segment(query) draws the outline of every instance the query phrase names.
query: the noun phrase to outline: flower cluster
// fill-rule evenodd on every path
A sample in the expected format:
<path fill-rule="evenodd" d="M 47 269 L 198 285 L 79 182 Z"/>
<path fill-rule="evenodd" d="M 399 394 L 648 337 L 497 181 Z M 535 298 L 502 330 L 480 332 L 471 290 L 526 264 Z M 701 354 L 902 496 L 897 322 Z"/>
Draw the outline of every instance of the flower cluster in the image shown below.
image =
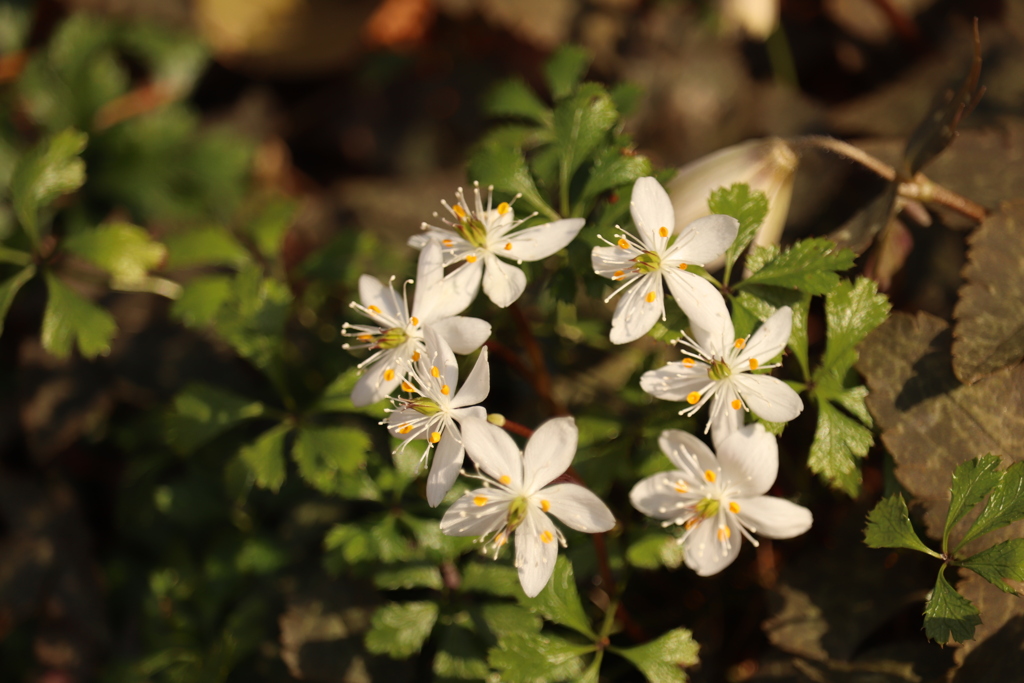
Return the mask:
<path fill-rule="evenodd" d="M 506 431 L 488 421 L 482 403 L 491 391 L 488 352 L 485 346 L 460 386 L 457 356 L 473 353 L 490 337 L 491 327 L 486 321 L 461 315 L 481 290 L 499 308 L 510 306 L 526 289 L 526 275 L 514 263 L 544 259 L 568 245 L 582 229 L 584 220 L 571 217 L 522 229 L 535 214 L 516 219 L 512 201 L 494 206 L 490 189 L 485 200 L 475 183 L 471 203 L 459 188 L 455 205 L 442 202 L 449 215 L 409 240 L 420 252 L 415 281 L 407 281 L 398 295 L 393 278 L 386 286 L 368 274 L 359 279 L 360 303 L 352 303 L 372 324 L 344 324 L 345 348 L 369 350 L 351 398 L 359 407 L 389 397 L 392 404 L 384 423 L 402 450 L 415 440 L 426 442 L 421 462 L 430 461 L 425 493 L 431 507 L 442 504 L 461 473 L 483 482 L 453 501 L 439 522 L 443 534 L 475 537 L 495 556 L 514 539 L 515 563 L 524 592 L 533 597 L 546 585 L 553 571 L 558 547 L 567 541 L 551 516 L 577 532 L 596 533 L 610 530 L 616 521 L 605 503 L 575 480 L 570 468 L 579 439 L 572 417 L 553 418 L 539 427 L 521 451 Z M 622 292 L 612 320 L 611 341 L 619 345 L 643 337 L 665 313 L 665 287 L 690 321 L 690 332 L 682 336 L 683 359 L 642 375 L 641 388 L 658 398 L 687 402 L 682 414 L 691 415 L 710 403 L 709 427 L 718 457 L 694 435 L 671 429 L 661 434 L 660 447 L 678 469 L 643 479 L 630 492 L 633 506 L 667 525 L 682 524 L 686 563 L 702 575 L 715 574 L 737 557 L 741 538 L 757 532 L 772 538 L 786 538 L 806 531 L 812 518 L 805 508 L 766 495 L 779 469 L 776 439 L 759 424 L 744 425 L 747 410 L 774 423 L 793 419 L 802 409 L 802 401 L 788 385 L 764 373 L 775 366 L 791 334 L 792 311 L 782 307 L 751 336 L 737 339 L 724 298 L 699 267 L 717 260 L 736 238 L 739 223 L 726 215 L 704 216 L 676 231 L 673 203 L 655 178 L 637 180 L 630 205 L 637 236 L 621 231 L 591 254 L 595 272 L 620 284 L 610 297 Z M 463 468 L 467 454 L 478 472 L 467 475 Z M 411 307 L 407 291 L 415 284 Z"/>

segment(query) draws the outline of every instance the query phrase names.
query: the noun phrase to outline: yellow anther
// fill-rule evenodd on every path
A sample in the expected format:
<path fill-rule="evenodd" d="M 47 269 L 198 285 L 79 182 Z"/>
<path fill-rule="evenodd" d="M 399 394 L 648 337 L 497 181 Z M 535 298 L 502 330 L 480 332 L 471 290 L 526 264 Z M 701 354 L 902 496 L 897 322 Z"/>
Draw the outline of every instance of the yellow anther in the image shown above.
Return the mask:
<path fill-rule="evenodd" d="M 508 485 L 511 483 L 511 478 L 507 475 L 501 475 L 498 480 L 501 484 Z"/>
<path fill-rule="evenodd" d="M 701 520 L 699 517 L 694 517 L 684 522 L 684 529 L 689 530 L 696 526 Z"/>
<path fill-rule="evenodd" d="M 709 483 L 714 483 L 717 478 L 717 474 L 711 470 L 707 470 L 703 473 L 706 479 Z"/>
<path fill-rule="evenodd" d="M 477 261 L 477 257 L 473 255 L 467 255 L 465 260 L 469 263 L 474 263 Z"/>
<path fill-rule="evenodd" d="M 541 507 L 544 512 L 546 512 L 550 511 L 550 501 L 543 499 L 541 502 Z"/>
<path fill-rule="evenodd" d="M 733 513 L 736 514 L 740 512 L 740 507 L 738 503 L 734 502 L 730 502 L 728 506 L 728 510 Z"/>
<path fill-rule="evenodd" d="M 742 403 L 740 399 L 733 399 L 735 400 L 731 401 L 731 406 L 734 410 L 738 410 L 742 407 Z"/>
<path fill-rule="evenodd" d="M 373 341 L 373 335 L 367 334 L 363 334 L 365 335 L 360 335 L 356 338 L 360 341 L 367 342 Z"/>
<path fill-rule="evenodd" d="M 381 309 L 375 305 L 371 305 L 367 307 L 368 309 L 369 310 L 377 314 L 381 314 Z"/>
<path fill-rule="evenodd" d="M 503 202 L 498 205 L 497 210 L 498 214 L 503 215 L 507 213 L 511 208 L 507 202 Z"/>
<path fill-rule="evenodd" d="M 410 318 L 411 325 L 418 326 L 420 323 L 419 319 L 414 316 Z"/>
<path fill-rule="evenodd" d="M 687 270 L 688 266 L 688 264 L 686 263 L 680 263 L 678 267 L 681 270 Z"/>
<path fill-rule="evenodd" d="M 507 242 L 504 246 L 504 250 L 512 250 L 513 246 L 514 245 L 510 242 Z"/>
<path fill-rule="evenodd" d="M 429 439 L 430 443 L 435 444 L 439 442 L 442 436 L 440 432 L 431 432 Z"/>
<path fill-rule="evenodd" d="M 403 380 L 401 384 L 402 390 L 409 393 L 412 393 L 416 391 L 413 385 L 407 381 Z"/>
<path fill-rule="evenodd" d="M 651 290 L 645 297 L 645 301 L 649 303 L 653 303 L 656 300 L 657 296 L 655 292 Z"/>
<path fill-rule="evenodd" d="M 454 241 L 450 239 L 443 239 L 442 243 L 444 247 L 450 247 L 454 246 Z"/>
<path fill-rule="evenodd" d="M 507 542 L 507 535 L 503 532 L 499 532 L 494 539 L 494 544 L 497 546 L 504 546 Z"/>
<path fill-rule="evenodd" d="M 385 381 L 392 381 L 395 376 L 394 370 L 389 368 L 383 373 L 383 377 Z"/>
<path fill-rule="evenodd" d="M 717 532 L 717 536 L 719 541 L 725 541 L 731 537 L 731 529 L 727 526 L 721 526 Z"/>
<path fill-rule="evenodd" d="M 624 238 L 620 238 L 617 242 L 617 244 L 620 248 L 624 249 L 628 249 L 630 245 L 629 244 Z"/>
<path fill-rule="evenodd" d="M 695 363 L 694 359 L 690 358 L 684 358 L 682 361 L 682 365 L 687 368 L 691 368 L 694 367 Z"/>
<path fill-rule="evenodd" d="M 441 389 L 441 393 L 446 396 L 450 394 L 450 390 L 449 386 L 445 384 L 446 385 L 442 385 Z"/>
<path fill-rule="evenodd" d="M 683 494 L 688 492 L 688 489 L 684 482 L 679 481 L 674 486 L 674 490 L 679 493 Z"/>
<path fill-rule="evenodd" d="M 398 429 L 398 433 L 404 435 L 409 433 L 412 429 L 413 428 L 411 424 L 407 424 L 405 425 L 404 425 Z"/>
<path fill-rule="evenodd" d="M 668 228 L 663 226 L 659 228 L 659 235 L 662 237 L 668 237 L 669 233 Z"/>
<path fill-rule="evenodd" d="M 438 368 L 436 367 L 438 366 L 432 366 L 430 370 L 430 372 L 431 376 L 435 378 L 439 378 L 440 373 Z"/>
<path fill-rule="evenodd" d="M 623 270 L 618 270 L 613 273 L 613 279 L 617 280 L 623 278 L 625 274 Z"/>
<path fill-rule="evenodd" d="M 475 496 L 473 499 L 473 503 L 477 506 L 482 506 L 488 502 L 488 498 L 484 496 Z"/>
<path fill-rule="evenodd" d="M 421 354 L 417 351 L 412 354 L 411 359 L 413 362 L 417 362 L 420 358 Z"/>
<path fill-rule="evenodd" d="M 737 338 L 734 343 L 734 347 L 737 349 L 743 349 L 746 345 L 746 338 Z"/>
<path fill-rule="evenodd" d="M 701 394 L 696 391 L 692 391 L 687 395 L 686 400 L 690 405 L 694 405 L 699 402 L 701 398 Z"/>
<path fill-rule="evenodd" d="M 458 204 L 452 207 L 454 213 L 460 218 L 465 218 L 466 214 L 465 210 Z"/>
<path fill-rule="evenodd" d="M 749 360 L 749 364 L 750 368 L 752 371 L 757 369 L 759 365 L 759 364 L 756 358 L 752 358 L 750 359 Z"/>
<path fill-rule="evenodd" d="M 540 539 L 545 543 L 551 543 L 554 538 L 550 531 L 544 530 L 540 535 Z"/>

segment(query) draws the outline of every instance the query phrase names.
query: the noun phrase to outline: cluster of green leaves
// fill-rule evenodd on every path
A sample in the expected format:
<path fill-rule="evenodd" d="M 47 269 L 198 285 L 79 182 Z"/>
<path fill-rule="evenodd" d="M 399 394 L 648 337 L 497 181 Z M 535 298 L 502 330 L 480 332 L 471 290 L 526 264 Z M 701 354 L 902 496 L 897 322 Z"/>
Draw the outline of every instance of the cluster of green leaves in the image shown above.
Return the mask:
<path fill-rule="evenodd" d="M 804 382 L 789 382 L 799 391 L 806 391 L 818 410 L 817 423 L 807 466 L 832 486 L 856 497 L 861 479 L 858 459 L 864 457 L 874 442 L 872 420 L 864 402 L 867 392 L 853 368 L 858 358 L 856 346 L 889 315 L 890 305 L 872 280 L 862 277 L 850 282 L 838 274 L 854 267 L 855 254 L 824 238 L 803 239 L 784 249 L 777 246 L 753 248 L 743 262 L 748 275 L 734 284 L 729 284 L 734 264 L 751 243 L 769 208 L 765 194 L 751 190 L 747 185 L 739 184 L 713 191 L 709 200 L 710 211 L 735 217 L 740 224 L 736 240 L 726 253 L 724 278 L 733 307 L 734 326 L 738 335 L 746 335 L 783 305 L 793 309 L 793 326 L 787 347 L 798 364 Z M 826 345 L 812 372 L 807 324 L 811 303 L 814 296 L 823 296 L 827 329 Z M 784 425 L 766 425 L 778 434 Z"/>
<path fill-rule="evenodd" d="M 908 508 L 900 493 L 882 500 L 869 514 L 865 535 L 867 545 L 874 548 L 905 548 L 922 552 L 942 560 L 935 587 L 927 601 L 924 614 L 925 635 L 943 645 L 949 641 L 963 642 L 974 637 L 975 629 L 981 622 L 978 609 L 951 586 L 944 574 L 947 566 L 967 568 L 1006 593 L 1017 594 L 1017 589 L 1007 581 L 1024 582 L 1024 539 L 1009 539 L 975 553 L 965 552 L 965 546 L 983 536 L 1024 518 L 1024 463 L 1016 462 L 1000 472 L 1001 457 L 987 455 L 961 463 L 953 472 L 950 503 L 943 531 L 940 552 L 930 549 L 918 536 L 909 517 Z M 985 504 L 954 545 L 950 542 L 951 531 L 985 499 Z"/>

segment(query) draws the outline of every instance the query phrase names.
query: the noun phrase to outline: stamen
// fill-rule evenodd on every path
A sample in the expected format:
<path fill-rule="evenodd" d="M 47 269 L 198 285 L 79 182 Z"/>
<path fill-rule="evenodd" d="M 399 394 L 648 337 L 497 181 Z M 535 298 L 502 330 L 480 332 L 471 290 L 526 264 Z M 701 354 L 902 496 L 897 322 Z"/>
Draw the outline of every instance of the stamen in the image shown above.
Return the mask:
<path fill-rule="evenodd" d="M 358 335 L 357 338 L 360 341 L 364 342 L 368 342 L 373 341 L 374 338 L 373 335 L 367 334 L 363 334 L 365 335 Z"/>
<path fill-rule="evenodd" d="M 504 250 L 510 250 L 513 248 L 513 244 L 511 242 L 507 242 L 504 247 Z"/>
<path fill-rule="evenodd" d="M 681 270 L 687 270 L 688 266 L 688 264 L 684 263 L 680 263 L 678 267 Z"/>
<path fill-rule="evenodd" d="M 725 541 L 731 538 L 732 533 L 730 527 L 726 526 L 722 526 L 718 529 L 717 536 L 719 541 Z"/>
<path fill-rule="evenodd" d="M 440 372 L 439 374 L 439 370 L 436 366 L 432 366 L 430 370 L 430 372 L 431 376 L 435 378 L 439 378 Z"/>
<path fill-rule="evenodd" d="M 624 277 L 625 273 L 621 270 L 620 270 L 613 272 L 613 277 L 612 279 L 618 280 Z"/>
<path fill-rule="evenodd" d="M 389 368 L 383 373 L 383 377 L 385 381 L 392 381 L 395 376 L 394 370 Z"/>
<path fill-rule="evenodd" d="M 443 239 L 442 243 L 444 247 L 450 247 L 454 246 L 454 241 L 450 239 Z"/>
<path fill-rule="evenodd" d="M 414 362 L 418 362 L 419 358 L 420 360 L 420 355 L 421 355 L 419 351 L 417 351 L 412 354 L 411 359 Z"/>
<path fill-rule="evenodd" d="M 498 205 L 497 210 L 498 214 L 503 215 L 507 213 L 510 209 L 510 205 L 506 202 L 503 202 Z"/>
<path fill-rule="evenodd" d="M 689 530 L 696 526 L 702 519 L 698 517 L 693 517 L 689 519 L 684 523 L 684 529 Z"/>
<path fill-rule="evenodd" d="M 674 490 L 679 493 L 683 494 L 688 492 L 688 488 L 684 482 L 678 481 L 674 486 Z"/>
<path fill-rule="evenodd" d="M 653 303 L 656 300 L 657 296 L 655 292 L 651 290 L 645 297 L 645 301 L 649 303 Z"/>
<path fill-rule="evenodd" d="M 550 531 L 544 530 L 540 535 L 540 539 L 546 544 L 552 542 L 554 538 Z"/>
<path fill-rule="evenodd" d="M 461 218 L 465 218 L 466 214 L 463 208 L 458 203 L 452 207 L 454 213 Z"/>
<path fill-rule="evenodd" d="M 738 503 L 734 502 L 730 502 L 728 506 L 729 511 L 735 514 L 740 513 L 740 507 Z"/>
<path fill-rule="evenodd" d="M 629 244 L 624 238 L 619 238 L 617 242 L 617 244 L 620 248 L 624 249 L 628 249 L 630 245 Z"/>
<path fill-rule="evenodd" d="M 484 496 L 477 496 L 473 498 L 473 503 L 477 506 L 483 506 L 488 502 L 488 498 Z"/>
<path fill-rule="evenodd" d="M 375 305 L 369 305 L 367 308 L 371 311 L 377 314 L 381 314 L 381 309 Z"/>
<path fill-rule="evenodd" d="M 465 259 L 468 263 L 474 263 L 477 261 L 477 257 L 473 255 L 467 255 Z"/>
<path fill-rule="evenodd" d="M 738 399 L 734 399 L 731 403 L 731 407 L 735 410 L 739 410 L 742 406 L 742 402 Z"/>
<path fill-rule="evenodd" d="M 695 366 L 695 362 L 694 359 L 686 357 L 681 361 L 683 366 L 687 368 L 691 368 Z"/>
<path fill-rule="evenodd" d="M 541 507 L 544 512 L 549 512 L 550 510 L 550 501 L 543 499 L 541 502 Z"/>
<path fill-rule="evenodd" d="M 508 486 L 511 482 L 511 478 L 507 475 L 503 475 L 499 477 L 498 481 L 503 484 Z"/>
<path fill-rule="evenodd" d="M 431 432 L 429 439 L 430 443 L 435 444 L 439 442 L 442 436 L 440 432 Z"/>
<path fill-rule="evenodd" d="M 699 402 L 701 398 L 701 394 L 696 391 L 692 391 L 687 395 L 686 400 L 690 405 L 694 405 Z"/>
<path fill-rule="evenodd" d="M 414 316 L 410 318 L 410 321 L 413 326 L 414 325 L 418 326 L 420 323 L 419 319 Z"/>
<path fill-rule="evenodd" d="M 415 388 L 412 384 L 407 381 L 403 380 L 401 384 L 402 390 L 408 393 L 414 393 L 416 392 Z"/>
<path fill-rule="evenodd" d="M 709 483 L 713 483 L 717 480 L 717 475 L 714 471 L 710 470 L 706 470 L 704 473 L 705 478 Z"/>
<path fill-rule="evenodd" d="M 662 237 L 668 237 L 669 233 L 668 228 L 663 226 L 659 228 L 659 235 Z"/>
<path fill-rule="evenodd" d="M 759 364 L 756 358 L 753 358 L 749 359 L 749 364 L 751 371 L 755 370 L 757 369 Z"/>
<path fill-rule="evenodd" d="M 737 338 L 734 343 L 734 347 L 737 349 L 743 349 L 746 345 L 746 338 Z"/>
<path fill-rule="evenodd" d="M 450 390 L 449 386 L 445 384 L 441 388 L 441 393 L 444 395 L 449 395 L 450 391 Z"/>
<path fill-rule="evenodd" d="M 413 428 L 412 424 L 406 424 L 397 429 L 398 433 L 404 435 L 409 433 Z"/>

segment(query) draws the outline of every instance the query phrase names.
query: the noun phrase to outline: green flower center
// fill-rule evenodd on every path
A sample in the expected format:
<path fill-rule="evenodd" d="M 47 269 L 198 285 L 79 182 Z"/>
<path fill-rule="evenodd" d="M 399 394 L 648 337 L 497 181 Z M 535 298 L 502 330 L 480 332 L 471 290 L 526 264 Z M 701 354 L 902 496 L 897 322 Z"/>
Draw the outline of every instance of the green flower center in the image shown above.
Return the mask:
<path fill-rule="evenodd" d="M 382 349 L 390 349 L 395 348 L 403 344 L 409 339 L 405 329 L 396 327 L 387 330 L 377 338 L 377 346 Z"/>
<path fill-rule="evenodd" d="M 698 502 L 695 509 L 697 513 L 702 519 L 706 519 L 715 516 L 720 508 L 720 504 L 719 500 L 711 498 L 705 498 Z"/>
<path fill-rule="evenodd" d="M 511 534 L 526 518 L 529 503 L 525 497 L 521 497 L 514 499 L 509 507 L 507 521 L 507 534 Z"/>
<path fill-rule="evenodd" d="M 436 415 L 441 410 L 437 403 L 431 399 L 424 397 L 420 397 L 409 402 L 408 406 L 423 415 L 428 416 Z"/>
<path fill-rule="evenodd" d="M 482 222 L 475 218 L 467 216 L 461 219 L 455 228 L 460 235 L 473 246 L 479 248 L 485 248 L 487 245 L 487 231 Z"/>
<path fill-rule="evenodd" d="M 640 273 L 645 274 L 653 272 L 659 269 L 661 265 L 661 259 L 656 253 L 650 252 L 645 252 L 633 259 L 637 269 Z"/>
<path fill-rule="evenodd" d="M 731 374 L 731 370 L 728 364 L 721 360 L 716 359 L 711 362 L 708 371 L 709 378 L 715 381 L 719 381 L 728 378 Z"/>

